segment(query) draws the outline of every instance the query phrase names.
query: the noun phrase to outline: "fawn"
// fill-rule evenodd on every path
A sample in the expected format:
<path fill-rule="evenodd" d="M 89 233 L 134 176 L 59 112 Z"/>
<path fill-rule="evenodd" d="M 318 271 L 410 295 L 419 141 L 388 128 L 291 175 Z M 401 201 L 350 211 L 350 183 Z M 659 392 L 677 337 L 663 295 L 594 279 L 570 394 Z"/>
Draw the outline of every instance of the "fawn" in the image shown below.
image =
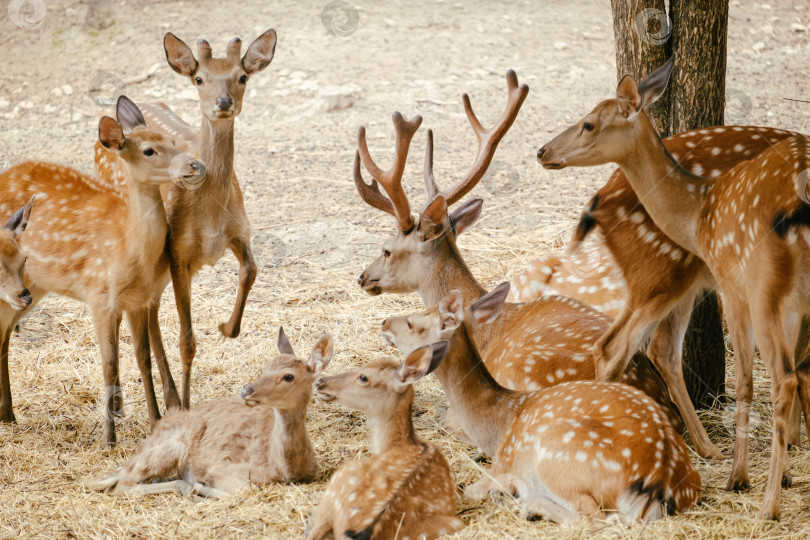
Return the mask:
<path fill-rule="evenodd" d="M 774 416 L 770 469 L 763 504 L 757 516 L 763 519 L 779 519 L 782 482 L 789 485 L 787 454 L 788 424 L 797 385 L 805 418 L 810 414 L 810 356 L 807 349 L 796 355 L 789 349 L 787 336 L 797 319 L 810 314 L 807 292 L 810 284 L 802 269 L 810 259 L 807 236 L 810 214 L 806 191 L 808 163 L 807 138 L 799 135 L 782 140 L 751 159 L 712 179 L 684 170 L 669 153 L 643 111 L 643 106 L 654 102 L 665 89 L 675 60 L 674 56 L 638 85 L 630 76 L 621 79 L 614 99 L 603 101 L 592 112 L 537 151 L 542 166 L 556 170 L 568 166 L 586 166 L 618 162 L 635 194 L 659 229 L 685 251 L 701 258 L 724 297 L 724 310 L 735 351 L 737 415 L 733 466 L 728 488 L 745 490 L 750 486 L 747 463 L 748 441 L 746 434 L 753 388 L 752 367 L 754 343 L 759 347 L 762 358 L 772 378 L 771 394 Z M 620 374 L 621 363 L 606 365 L 601 361 L 600 371 L 605 378 Z M 738 131 L 744 128 L 728 127 L 719 129 Z"/>
<path fill-rule="evenodd" d="M 401 183 L 410 142 L 421 123 L 421 117 L 406 122 L 398 112 L 393 117 L 396 135 L 395 165 L 384 173 L 370 157 L 365 139 L 365 130 L 360 128 L 354 172 L 356 186 L 363 200 L 371 206 L 392 214 L 397 222 L 398 234 L 384 243 L 381 255 L 364 270 L 357 282 L 371 296 L 386 292 L 418 292 L 426 306 L 434 305 L 453 289 L 461 289 L 465 302 L 471 302 L 486 292 L 469 270 L 456 245 L 456 237 L 474 224 L 479 217 L 482 205 L 481 199 L 471 199 L 450 214 L 448 208 L 476 185 L 490 163 L 497 145 L 513 122 L 529 87 L 519 85 L 515 72 L 509 71 L 507 75 L 508 96 L 507 107 L 493 128 L 484 130 L 474 113 L 467 95 L 462 98 L 468 118 L 479 140 L 479 150 L 472 172 L 445 195 L 441 193 L 432 172 L 433 152 L 433 133 L 428 129 L 425 163 L 425 186 L 430 200 L 415 220 L 411 214 L 409 202 L 402 189 Z M 594 379 L 595 373 L 592 352 L 593 345 L 610 326 L 610 318 L 575 300 L 555 298 L 535 301 L 527 304 L 507 304 L 501 317 L 491 324 L 476 328 L 475 339 L 493 376 L 507 388 L 532 390 L 570 380 Z M 666 387 L 645 356 L 639 352 L 634 358 L 634 368 L 628 371 L 627 382 L 639 386 L 663 406 L 674 425 L 680 426 L 681 420 L 672 406 Z M 373 178 L 371 185 L 365 183 L 360 170 L 361 159 Z M 383 196 L 377 185 L 382 186 L 390 198 Z"/>
<path fill-rule="evenodd" d="M 147 311 L 160 270 L 168 265 L 164 252 L 167 224 L 159 187 L 174 180 L 178 182 L 197 182 L 206 175 L 205 165 L 179 152 L 168 137 L 147 128 L 139 109 L 123 95 L 117 102 L 117 121 L 105 116 L 99 121 L 99 142 L 120 157 L 127 180 L 125 194 L 99 186 L 96 180 L 68 167 L 42 162 L 24 162 L 0 174 L 0 205 L 17 206 L 34 196 L 38 201 L 38 210 L 30 220 L 25 235 L 18 239 L 27 258 L 25 273 L 30 292 L 30 300 L 24 309 L 8 304 L 0 304 L 0 335 L 4 336 L 3 351 L 7 351 L 9 332 L 47 292 L 61 294 L 86 303 L 92 315 L 101 354 L 105 388 L 104 442 L 115 443 L 115 417 L 124 411 L 118 372 L 118 333 L 122 315 L 126 314 L 132 331 L 135 353 L 143 381 L 151 424 L 160 418 L 152 382 L 147 330 Z M 3 393 L 0 408 L 0 421 L 14 421 L 7 364 L 5 360 L 2 365 Z"/>
<path fill-rule="evenodd" d="M 239 284 L 236 302 L 229 320 L 218 327 L 225 337 L 233 338 L 238 336 L 248 294 L 256 278 L 257 270 L 250 246 L 250 224 L 245 211 L 242 193 L 234 169 L 234 120 L 240 112 L 248 79 L 268 66 L 273 58 L 277 39 L 275 30 L 270 29 L 254 40 L 240 59 L 242 43 L 238 37 L 228 42 L 226 58 L 214 58 L 209 43 L 203 39 L 197 42 L 197 58 L 186 44 L 171 33 L 164 36 L 164 49 L 169 66 L 180 75 L 188 78 L 198 91 L 202 118 L 199 136 L 195 137 L 190 127 L 165 106 L 145 105 L 150 127 L 180 140 L 183 146 L 196 151 L 209 170 L 204 183 L 169 186 L 162 193 L 168 217 L 169 232 L 166 249 L 170 260 L 168 271 L 161 275 L 149 314 L 149 337 L 156 361 L 168 374 L 168 365 L 158 322 L 158 313 L 161 295 L 171 278 L 180 322 L 180 349 L 182 364 L 182 403 L 171 377 L 163 378 L 164 396 L 168 407 L 190 408 L 191 367 L 197 349 L 191 318 L 191 279 L 205 265 L 213 265 L 230 249 L 239 263 Z M 122 184 L 118 175 L 119 163 L 96 146 L 96 165 L 100 176 L 111 186 Z"/>
<path fill-rule="evenodd" d="M 260 378 L 242 390 L 241 397 L 210 402 L 189 411 L 181 411 L 163 418 L 149 437 L 139 443 L 137 451 L 121 469 L 109 477 L 88 484 L 92 489 L 139 495 L 168 492 L 193 493 L 204 496 L 221 497 L 250 484 L 308 481 L 315 477 L 317 469 L 315 454 L 306 429 L 306 411 L 312 395 L 312 384 L 331 360 L 333 343 L 330 336 L 325 336 L 316 343 L 307 363 L 296 356 L 282 327 L 279 331 L 278 346 L 279 355 L 264 366 Z M 180 476 L 178 480 L 165 480 Z"/>
<path fill-rule="evenodd" d="M 316 394 L 323 399 L 364 411 L 371 416 L 375 456 L 364 462 L 350 462 L 343 465 L 333 476 L 310 523 L 307 538 L 314 540 L 330 537 L 330 533 L 336 538 L 420 538 L 431 539 L 464 529 L 464 522 L 455 516 L 456 496 L 447 461 L 436 447 L 417 439 L 412 422 L 413 384 L 437 368 L 447 352 L 447 341 L 415 349 L 401 364 L 390 359 L 375 360 L 359 368 L 337 375 L 323 378 L 316 382 Z"/>
<path fill-rule="evenodd" d="M 504 283 L 474 302 L 465 312 L 462 292 L 454 290 L 437 305 L 419 313 L 387 319 L 381 324 L 384 338 L 405 353 L 432 340 L 449 340 L 450 346 L 445 360 L 435 372 L 467 433 L 493 460 L 491 469 L 485 477 L 465 489 L 465 497 L 483 499 L 491 490 L 504 491 L 521 497 L 530 518 L 541 516 L 560 523 L 569 523 L 600 510 L 617 511 L 634 519 L 652 520 L 692 507 L 699 495 L 700 477 L 689 459 L 685 442 L 674 430 L 658 405 L 640 390 L 624 384 L 589 381 L 571 381 L 533 392 L 511 391 L 498 384 L 486 368 L 472 338 L 472 324 L 485 324 L 497 317 L 508 293 L 509 283 Z"/>

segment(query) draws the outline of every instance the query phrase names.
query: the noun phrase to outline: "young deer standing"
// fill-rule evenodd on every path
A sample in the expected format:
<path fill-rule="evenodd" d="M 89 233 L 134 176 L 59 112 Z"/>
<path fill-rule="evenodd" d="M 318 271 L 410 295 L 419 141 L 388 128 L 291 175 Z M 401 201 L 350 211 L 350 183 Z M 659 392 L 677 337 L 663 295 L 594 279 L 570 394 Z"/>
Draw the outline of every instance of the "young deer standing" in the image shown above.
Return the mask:
<path fill-rule="evenodd" d="M 312 540 L 328 538 L 366 538 L 372 539 L 409 538 L 432 539 L 459 531 L 465 527 L 464 521 L 456 517 L 456 496 L 447 461 L 437 447 L 416 438 L 412 421 L 413 384 L 436 369 L 447 352 L 447 342 L 440 342 L 413 350 L 402 364 L 389 359 L 379 359 L 357 369 L 316 381 L 316 393 L 323 399 L 364 411 L 371 416 L 375 456 L 364 462 L 350 462 L 343 465 L 333 476 L 311 521 L 307 537 Z"/>
<path fill-rule="evenodd" d="M 447 208 L 472 189 L 484 174 L 500 141 L 517 116 L 521 104 L 528 92 L 528 86 L 519 86 L 515 72 L 507 72 L 508 100 L 506 109 L 494 127 L 485 131 L 474 114 L 467 94 L 463 96 L 466 113 L 479 141 L 479 149 L 472 171 L 446 195 L 441 194 L 432 173 L 433 133 L 428 131 L 425 167 L 425 183 L 430 201 L 415 220 L 411 214 L 409 203 L 400 185 L 410 142 L 421 122 L 421 117 L 406 122 L 398 112 L 393 117 L 397 140 L 394 167 L 383 173 L 370 157 L 365 139 L 365 129 L 360 129 L 354 170 L 356 186 L 363 200 L 372 206 L 395 215 L 398 227 L 397 236 L 383 243 L 383 254 L 361 274 L 357 282 L 368 294 L 375 295 L 385 292 L 418 292 L 426 306 L 434 305 L 453 289 L 461 289 L 465 302 L 470 302 L 487 293 L 467 267 L 456 245 L 456 236 L 473 225 L 479 216 L 482 204 L 480 198 L 467 201 L 450 215 Z M 503 315 L 490 325 L 478 327 L 475 338 L 494 377 L 507 388 L 532 390 L 571 380 L 593 379 L 595 375 L 592 353 L 593 344 L 610 327 L 610 319 L 581 303 L 570 299 L 554 298 L 523 304 L 506 304 Z M 672 406 L 665 385 L 645 356 L 639 353 L 625 381 L 641 388 L 660 403 L 676 426 L 680 426 L 680 418 Z M 360 169 L 361 159 L 374 179 L 370 186 L 363 180 Z M 384 188 L 389 197 L 382 196 L 378 183 Z"/>
<path fill-rule="evenodd" d="M 530 517 L 541 516 L 557 522 L 572 522 L 601 510 L 621 512 L 631 518 L 649 521 L 690 508 L 699 497 L 700 477 L 689 459 L 685 442 L 673 429 L 660 407 L 640 390 L 623 384 L 588 381 L 572 381 L 534 392 L 511 391 L 499 385 L 486 368 L 473 341 L 471 324 L 485 324 L 497 317 L 508 292 L 509 284 L 505 283 L 477 300 L 465 311 L 462 293 L 454 290 L 437 305 L 417 314 L 395 317 L 382 322 L 382 332 L 386 340 L 406 353 L 435 340 L 449 340 L 450 346 L 445 360 L 435 372 L 465 431 L 493 460 L 489 474 L 465 489 L 465 497 L 483 499 L 491 490 L 502 491 L 521 497 Z"/>
<path fill-rule="evenodd" d="M 179 152 L 169 138 L 147 128 L 137 107 L 123 95 L 117 102 L 118 122 L 106 116 L 99 121 L 99 141 L 123 160 L 127 194 L 100 187 L 95 179 L 67 167 L 41 162 L 26 162 L 6 170 L 0 177 L 0 205 L 15 207 L 36 196 L 38 208 L 19 244 L 27 257 L 25 272 L 32 298 L 24 309 L 0 303 L 0 336 L 5 336 L 4 351 L 12 328 L 44 296 L 51 291 L 86 303 L 93 318 L 102 359 L 105 388 L 104 440 L 108 445 L 115 442 L 114 417 L 121 414 L 123 405 L 118 374 L 118 335 L 122 314 L 126 313 L 132 332 L 136 356 L 143 381 L 150 420 L 154 424 L 160 418 L 153 388 L 147 331 L 147 310 L 154 293 L 155 281 L 167 263 L 163 252 L 168 224 L 158 187 L 173 180 L 180 182 L 197 182 L 207 173 L 203 164 Z M 10 389 L 4 385 L 0 421 L 14 421 Z M 8 381 L 7 361 L 2 364 L 2 381 Z"/>
<path fill-rule="evenodd" d="M 624 277 L 626 303 L 609 330 L 597 341 L 594 351 L 598 371 L 621 372 L 632 355 L 650 339 L 647 354 L 664 377 L 673 399 L 682 414 L 698 453 L 705 458 L 722 457 L 722 453 L 710 440 L 698 418 L 684 384 L 682 368 L 683 341 L 696 295 L 716 286 L 703 261 L 686 252 L 661 232 L 644 209 L 622 170 L 618 169 L 587 204 L 573 236 L 570 246 L 581 246 L 587 235 L 598 225 L 603 238 L 598 247 L 584 248 L 577 258 L 586 259 L 573 268 L 583 267 L 586 271 L 595 266 L 594 274 L 583 278 L 565 272 L 577 259 L 561 264 L 548 287 L 588 302 L 591 297 L 599 303 L 607 282 L 617 282 L 606 275 L 611 269 Z M 682 168 L 698 172 L 707 171 L 713 179 L 795 133 L 764 127 L 735 126 L 703 129 L 677 134 L 662 141 Z M 800 412 L 796 411 L 790 441 L 798 445 Z M 586 297 L 578 293 L 583 290 L 596 292 Z M 572 292 L 571 281 L 581 288 Z"/>
<path fill-rule="evenodd" d="M 190 403 L 191 366 L 197 349 L 191 321 L 191 279 L 205 265 L 215 265 L 229 248 L 239 262 L 239 285 L 236 302 L 229 321 L 218 326 L 224 336 L 232 338 L 238 336 L 247 296 L 255 280 L 257 270 L 250 247 L 250 224 L 245 211 L 241 190 L 233 168 L 234 156 L 234 119 L 240 112 L 248 78 L 266 68 L 272 60 L 276 44 L 276 32 L 270 29 L 257 38 L 240 59 L 242 41 L 236 37 L 228 43 L 226 58 L 213 58 L 210 45 L 204 40 L 197 41 L 198 60 L 185 43 L 169 32 L 164 36 L 164 47 L 168 63 L 176 73 L 189 78 L 199 93 L 202 120 L 198 143 L 188 126 L 166 107 L 147 106 L 150 125 L 172 137 L 178 137 L 188 149 L 198 144 L 199 157 L 209 168 L 204 182 L 188 186 L 170 185 L 163 193 L 169 227 L 166 249 L 170 260 L 169 271 L 159 277 L 159 285 L 149 315 L 149 337 L 157 362 L 160 366 L 168 366 L 158 323 L 158 310 L 161 296 L 171 277 L 180 321 L 180 349 L 183 373 L 182 388 L 182 408 L 189 409 Z M 121 184 L 116 178 L 118 167 L 115 160 L 96 147 L 96 162 L 99 173 L 110 185 Z M 173 381 L 164 379 L 164 396 L 169 407 L 180 405 Z"/>
<path fill-rule="evenodd" d="M 121 469 L 109 477 L 88 484 L 92 489 L 139 495 L 169 492 L 219 497 L 251 484 L 307 481 L 313 479 L 317 470 L 315 454 L 306 429 L 306 411 L 312 395 L 312 385 L 332 358 L 332 339 L 327 334 L 314 347 L 307 363 L 297 358 L 284 332 L 280 328 L 278 345 L 279 355 L 265 365 L 260 378 L 243 390 L 240 398 L 213 401 L 189 411 L 182 411 L 161 420 L 150 437 L 140 442 L 137 451 Z M 170 481 L 165 479 L 179 476 L 180 480 Z"/>
<path fill-rule="evenodd" d="M 639 85 L 630 77 L 623 78 L 618 87 L 615 99 L 603 101 L 590 114 L 539 150 L 537 155 L 544 167 L 555 169 L 571 166 L 591 166 L 615 161 L 622 168 L 632 189 L 660 230 L 687 252 L 700 256 L 723 294 L 725 312 L 735 352 L 736 375 L 737 425 L 730 488 L 748 488 L 747 441 L 748 412 L 753 392 L 752 367 L 754 341 L 772 378 L 771 394 L 774 414 L 771 463 L 764 501 L 757 516 L 767 519 L 779 519 L 782 475 L 788 470 L 787 454 L 788 424 L 798 377 L 802 405 L 806 418 L 810 412 L 810 359 L 806 353 L 794 361 L 786 336 L 796 319 L 810 313 L 810 281 L 801 270 L 809 261 L 807 227 L 810 223 L 810 207 L 806 202 L 806 177 L 809 166 L 807 141 L 802 135 L 785 139 L 751 159 L 716 177 L 707 179 L 682 169 L 667 150 L 642 110 L 665 90 L 674 57 Z M 606 376 L 616 376 L 620 370 L 603 371 Z"/>

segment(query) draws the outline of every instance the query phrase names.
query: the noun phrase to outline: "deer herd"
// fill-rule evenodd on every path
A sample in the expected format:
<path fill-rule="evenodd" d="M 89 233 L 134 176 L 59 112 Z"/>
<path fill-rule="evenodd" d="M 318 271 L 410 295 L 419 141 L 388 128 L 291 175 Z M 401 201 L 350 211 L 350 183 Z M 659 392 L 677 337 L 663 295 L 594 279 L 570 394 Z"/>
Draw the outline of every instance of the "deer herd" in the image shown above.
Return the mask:
<path fill-rule="evenodd" d="M 423 120 L 394 113 L 394 163 L 385 171 L 373 161 L 360 127 L 354 164 L 354 181 L 362 201 L 393 216 L 397 230 L 357 281 L 366 294 L 417 292 L 426 309 L 382 320 L 381 337 L 405 358 L 379 358 L 338 375 L 322 376 L 333 355 L 332 337 L 321 337 L 306 362 L 296 355 L 283 329 L 278 332 L 278 354 L 238 397 L 191 407 L 191 367 L 197 349 L 191 317 L 191 279 L 205 265 L 214 265 L 229 249 L 239 262 L 237 298 L 230 319 L 218 327 L 224 337 L 238 337 L 246 302 L 258 270 L 250 248 L 251 231 L 234 167 L 234 120 L 241 110 L 247 81 L 271 63 L 278 38 L 271 29 L 252 42 L 243 56 L 238 37 L 228 42 L 225 58 L 215 58 L 207 41 L 197 41 L 197 54 L 170 32 L 163 43 L 168 65 L 197 89 L 202 115 L 198 133 L 165 105 L 118 100 L 114 118 L 99 119 L 94 175 L 46 162 L 23 162 L 0 173 L 0 210 L 12 214 L 0 232 L 0 421 L 13 422 L 8 348 L 13 328 L 49 291 L 85 302 L 94 322 L 105 383 L 103 443 L 116 444 L 115 421 L 124 411 L 119 372 L 119 326 L 126 313 L 152 430 L 123 467 L 87 486 L 112 493 L 140 495 L 170 491 L 219 498 L 251 484 L 306 482 L 317 477 L 317 458 L 306 424 L 311 395 L 365 412 L 371 418 L 373 457 L 345 463 L 333 476 L 307 526 L 307 538 L 436 538 L 465 528 L 456 511 L 458 494 L 449 464 L 438 447 L 419 438 L 413 423 L 414 383 L 434 372 L 450 404 L 443 428 L 489 457 L 493 465 L 461 494 L 470 501 L 505 494 L 516 497 L 527 516 L 566 524 L 606 514 L 646 522 L 692 508 L 700 497 L 701 480 L 681 433 L 686 428 L 699 458 L 724 459 L 695 412 L 683 378 L 682 347 L 693 303 L 703 289 L 719 290 L 734 352 L 737 409 L 729 490 L 749 489 L 747 430 L 752 399 L 755 344 L 770 375 L 773 424 L 770 467 L 759 518 L 779 519 L 781 490 L 791 484 L 787 445 L 800 445 L 800 417 L 810 415 L 810 341 L 801 321 L 810 311 L 810 221 L 807 186 L 810 146 L 800 133 L 764 127 L 729 126 L 705 128 L 660 139 L 643 110 L 665 91 L 675 57 L 639 83 L 625 76 L 615 94 L 536 152 L 546 170 L 617 163 L 619 168 L 587 204 L 566 254 L 535 262 L 510 284 L 505 282 L 489 292 L 474 278 L 455 241 L 480 218 L 482 199 L 462 200 L 485 175 L 497 148 L 516 119 L 530 89 L 507 71 L 507 106 L 492 128 L 482 127 L 465 93 L 462 104 L 479 145 L 471 170 L 447 192 L 440 189 L 433 172 L 433 133 L 427 129 L 424 175 L 426 203 L 414 213 L 402 185 L 409 148 Z M 175 387 L 161 336 L 158 313 L 162 293 L 171 280 L 179 317 L 182 394 Z M 152 353 L 158 368 L 167 412 L 162 420 L 152 378 Z M 597 228 L 601 238 L 585 246 L 586 237 Z"/>

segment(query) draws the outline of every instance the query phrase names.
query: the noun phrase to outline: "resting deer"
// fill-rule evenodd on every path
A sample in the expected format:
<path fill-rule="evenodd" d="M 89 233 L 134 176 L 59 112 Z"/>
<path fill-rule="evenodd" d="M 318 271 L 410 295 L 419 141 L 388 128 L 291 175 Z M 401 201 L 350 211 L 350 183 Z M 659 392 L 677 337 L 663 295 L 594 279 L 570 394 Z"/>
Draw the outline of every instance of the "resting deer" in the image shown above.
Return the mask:
<path fill-rule="evenodd" d="M 563 523 L 569 523 L 602 510 L 619 512 L 633 519 L 651 520 L 690 508 L 699 497 L 700 477 L 689 459 L 685 442 L 673 429 L 660 407 L 641 390 L 622 384 L 591 381 L 571 381 L 533 392 L 511 391 L 499 385 L 487 369 L 473 341 L 472 324 L 486 324 L 499 315 L 510 285 L 506 282 L 477 300 L 465 311 L 462 292 L 453 291 L 435 306 L 416 314 L 391 318 L 381 323 L 385 340 L 406 353 L 435 340 L 449 340 L 450 344 L 445 360 L 435 372 L 465 431 L 493 460 L 489 474 L 465 489 L 465 498 L 482 499 L 492 490 L 506 492 L 521 498 L 530 518 L 541 517 Z"/>
<path fill-rule="evenodd" d="M 109 477 L 87 484 L 93 489 L 136 495 L 170 492 L 193 493 L 204 496 L 221 497 L 251 484 L 309 481 L 314 478 L 317 470 L 315 454 L 306 429 L 306 410 L 312 395 L 312 385 L 332 358 L 332 338 L 327 335 L 316 344 L 307 363 L 296 356 L 284 332 L 280 328 L 278 343 L 279 355 L 264 366 L 261 377 L 241 392 L 241 397 L 210 402 L 189 411 L 182 411 L 164 418 L 159 422 L 151 436 L 139 443 L 137 451 L 121 469 Z"/>
<path fill-rule="evenodd" d="M 788 470 L 787 455 L 788 423 L 798 379 L 802 407 L 806 418 L 810 410 L 810 360 L 806 352 L 794 361 L 786 336 L 788 326 L 795 327 L 795 319 L 808 314 L 810 283 L 801 270 L 810 258 L 806 236 L 810 222 L 810 207 L 806 202 L 807 140 L 800 135 L 783 140 L 751 159 L 714 178 L 703 178 L 680 167 L 658 137 L 642 109 L 665 90 L 674 57 L 639 85 L 630 77 L 623 78 L 618 87 L 615 99 L 603 101 L 588 115 L 539 150 L 537 155 L 544 167 L 591 166 L 613 161 L 619 164 L 634 192 L 660 230 L 682 248 L 702 259 L 724 297 L 724 309 L 735 352 L 737 423 L 730 488 L 749 488 L 746 432 L 753 389 L 752 372 L 753 347 L 755 341 L 772 379 L 771 393 L 774 415 L 771 462 L 764 500 L 758 516 L 767 519 L 779 519 L 782 475 Z M 620 370 L 600 369 L 604 376 L 616 376 Z"/>
<path fill-rule="evenodd" d="M 456 246 L 456 236 L 474 224 L 480 214 L 482 203 L 481 199 L 471 199 L 449 214 L 448 208 L 471 190 L 484 174 L 500 141 L 514 120 L 528 91 L 525 85 L 519 87 L 515 72 L 507 72 L 508 106 L 494 127 L 488 130 L 483 128 L 472 110 L 468 95 L 463 97 L 466 113 L 480 143 L 475 163 L 467 178 L 446 194 L 441 193 L 432 173 L 433 133 L 428 130 L 425 170 L 425 182 L 429 201 L 416 220 L 411 214 L 409 202 L 400 186 L 410 142 L 421 122 L 420 116 L 408 122 L 397 112 L 393 117 L 397 140 L 394 164 L 389 171 L 382 172 L 369 156 L 364 129 L 360 128 L 354 172 L 357 189 L 365 202 L 395 216 L 398 228 L 397 235 L 383 244 L 382 255 L 361 274 L 357 282 L 368 294 L 375 295 L 385 292 L 418 292 L 425 305 L 434 305 L 453 289 L 461 289 L 465 302 L 471 302 L 486 292 L 473 276 Z M 592 353 L 593 344 L 609 327 L 611 320 L 582 303 L 569 299 L 556 298 L 540 300 L 526 304 L 506 304 L 503 315 L 491 324 L 475 329 L 475 339 L 493 376 L 503 385 L 513 389 L 532 390 L 570 380 L 594 379 L 595 375 Z M 672 407 L 665 385 L 644 355 L 639 353 L 626 381 L 643 389 L 664 406 L 675 425 L 680 427 L 680 419 Z M 360 169 L 361 159 L 374 179 L 370 186 L 363 180 Z M 377 184 L 383 187 L 389 198 L 382 195 Z"/>
<path fill-rule="evenodd" d="M 190 408 L 191 366 L 197 350 L 191 320 L 191 279 L 205 265 L 215 265 L 228 248 L 239 262 L 239 285 L 236 302 L 229 321 L 218 326 L 224 336 L 232 338 L 238 336 L 247 297 L 256 277 L 257 270 L 250 247 L 250 224 L 245 211 L 242 194 L 234 170 L 234 120 L 241 110 L 246 84 L 251 76 L 266 68 L 272 60 L 276 44 L 275 30 L 268 30 L 256 39 L 240 59 L 242 41 L 236 37 L 228 43 L 226 58 L 213 58 L 211 48 L 206 40 L 198 40 L 198 59 L 185 43 L 169 32 L 164 36 L 164 47 L 168 63 L 173 70 L 190 80 L 199 93 L 202 120 L 199 138 L 195 138 L 190 127 L 167 108 L 153 105 L 147 107 L 150 126 L 180 140 L 185 147 L 198 150 L 199 157 L 209 168 L 204 182 L 190 186 L 194 190 L 174 185 L 163 191 L 169 227 L 166 249 L 170 259 L 169 271 L 158 277 L 159 284 L 149 316 L 149 334 L 157 364 L 168 366 L 158 323 L 158 311 L 161 296 L 171 277 L 180 321 L 180 349 L 182 364 L 182 409 Z M 115 160 L 96 147 L 96 164 L 100 175 L 110 186 L 122 183 L 116 177 L 119 167 Z M 180 406 L 173 380 L 164 378 L 164 397 L 169 407 Z"/>
<path fill-rule="evenodd" d="M 703 261 L 686 252 L 661 232 L 646 212 L 621 169 L 618 169 L 589 202 L 578 223 L 570 245 L 574 247 L 581 246 L 587 235 L 597 226 L 604 239 L 594 248 L 588 247 L 555 269 L 549 288 L 589 301 L 565 286 L 574 281 L 587 291 L 596 290 L 592 297 L 602 293 L 607 283 L 617 283 L 607 275 L 611 269 L 624 276 L 627 303 L 610 328 L 596 343 L 594 353 L 598 365 L 609 371 L 623 368 L 629 358 L 650 339 L 647 354 L 664 377 L 673 399 L 682 414 L 699 455 L 708 458 L 724 456 L 711 441 L 697 416 L 684 384 L 682 369 L 683 341 L 696 295 L 715 285 Z M 687 170 L 708 173 L 713 179 L 795 133 L 767 127 L 735 126 L 700 129 L 674 135 L 662 141 L 680 166 Z M 792 424 L 791 441 L 798 446 L 800 411 L 796 411 Z M 581 278 L 575 274 L 577 270 L 594 273 Z M 525 301 L 529 290 L 520 295 Z M 573 276 L 565 274 L 573 268 Z"/>
<path fill-rule="evenodd" d="M 147 310 L 154 293 L 154 285 L 161 268 L 167 265 L 163 249 L 167 230 L 166 216 L 158 187 L 174 180 L 178 182 L 197 182 L 207 174 L 204 164 L 181 153 L 168 137 L 147 128 L 137 107 L 123 95 L 117 102 L 117 121 L 105 116 L 99 121 L 99 141 L 123 160 L 126 179 L 126 194 L 99 187 L 97 180 L 69 167 L 42 162 L 24 162 L 0 174 L 0 204 L 15 207 L 36 196 L 38 208 L 19 243 L 27 258 L 25 273 L 31 299 L 25 308 L 0 303 L 0 335 L 6 336 L 5 351 L 11 329 L 48 293 L 57 293 L 84 302 L 92 315 L 101 354 L 105 388 L 104 440 L 108 445 L 115 442 L 115 417 L 124 411 L 118 372 L 118 337 L 122 314 L 126 314 L 131 328 L 136 357 L 143 381 L 150 420 L 153 424 L 160 418 L 152 382 L 147 330 Z M 14 421 L 10 388 L 4 383 L 0 421 Z M 7 362 L 3 361 L 1 377 L 8 382 Z"/>
<path fill-rule="evenodd" d="M 347 462 L 334 474 L 311 520 L 307 538 L 312 540 L 328 538 L 367 538 L 371 539 L 410 538 L 432 539 L 464 529 L 465 523 L 456 516 L 456 497 L 448 463 L 437 447 L 416 438 L 412 421 L 413 384 L 437 368 L 447 352 L 447 342 L 441 342 L 416 349 L 401 363 L 388 359 L 375 360 L 359 368 L 316 381 L 316 393 L 323 399 L 364 411 L 371 416 L 375 456 L 364 462 Z"/>

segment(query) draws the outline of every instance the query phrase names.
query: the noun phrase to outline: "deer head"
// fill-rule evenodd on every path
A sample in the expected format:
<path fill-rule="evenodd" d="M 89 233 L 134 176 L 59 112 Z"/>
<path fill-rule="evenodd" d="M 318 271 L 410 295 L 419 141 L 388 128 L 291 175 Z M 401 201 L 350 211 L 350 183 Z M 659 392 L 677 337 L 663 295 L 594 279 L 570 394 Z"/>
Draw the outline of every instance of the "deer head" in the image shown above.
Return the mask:
<path fill-rule="evenodd" d="M 32 304 L 32 297 L 25 285 L 24 276 L 24 270 L 26 258 L 20 250 L 17 240 L 25 230 L 27 226 L 35 197 L 31 197 L 28 203 L 14 213 L 0 231 L 0 298 L 16 310 L 23 310 Z"/>
<path fill-rule="evenodd" d="M 333 343 L 331 336 L 327 335 L 321 338 L 314 347 L 307 362 L 303 361 L 296 356 L 284 331 L 280 327 L 278 342 L 279 355 L 264 366 L 260 378 L 241 392 L 241 396 L 247 406 L 264 406 L 284 410 L 302 410 L 310 400 L 312 392 L 312 385 L 332 359 Z"/>
<path fill-rule="evenodd" d="M 228 43 L 225 58 L 213 58 L 211 47 L 207 41 L 201 39 L 197 41 L 198 58 L 196 58 L 189 47 L 172 33 L 167 33 L 164 38 L 164 47 L 167 60 L 171 68 L 178 73 L 189 78 L 198 90 L 201 109 L 205 117 L 212 121 L 232 118 L 240 113 L 247 80 L 254 74 L 266 68 L 272 60 L 277 39 L 275 30 L 269 29 L 253 41 L 244 56 L 240 57 L 242 43 L 239 38 L 234 38 Z"/>
<path fill-rule="evenodd" d="M 156 131 L 148 129 L 141 113 L 137 106 L 125 96 L 119 96 L 116 108 L 117 121 L 107 116 L 102 117 L 99 122 L 99 140 L 103 146 L 116 152 L 130 170 L 130 178 L 137 178 L 146 184 L 155 185 L 173 181 L 179 184 L 187 183 L 192 185 L 201 182 L 205 177 L 206 169 L 203 163 L 178 150 L 171 139 Z"/>
<path fill-rule="evenodd" d="M 441 193 L 433 175 L 433 132 L 428 129 L 424 174 L 425 185 L 429 201 L 417 217 L 411 215 L 409 203 L 400 184 L 411 139 L 421 123 L 421 116 L 409 122 L 396 112 L 393 118 L 397 139 L 394 167 L 385 173 L 371 160 L 366 143 L 364 128 L 360 128 L 354 167 L 355 184 L 362 199 L 371 206 L 392 214 L 396 218 L 398 229 L 396 236 L 385 242 L 380 256 L 358 277 L 358 283 L 368 294 L 375 295 L 385 292 L 408 292 L 419 289 L 419 284 L 434 278 L 429 272 L 436 269 L 443 258 L 454 257 L 461 261 L 455 242 L 456 236 L 473 225 L 480 215 L 482 200 L 472 198 L 449 215 L 447 208 L 460 200 L 481 180 L 491 162 L 498 144 L 512 125 L 529 90 L 527 85 L 519 85 L 516 74 L 510 70 L 506 75 L 508 90 L 507 106 L 495 126 L 488 130 L 483 128 L 472 109 L 468 94 L 462 96 L 467 117 L 478 140 L 478 151 L 472 168 L 465 179 L 447 193 Z M 374 180 L 367 185 L 362 177 L 360 164 L 361 160 Z M 378 183 L 385 189 L 388 199 L 379 190 Z"/>

